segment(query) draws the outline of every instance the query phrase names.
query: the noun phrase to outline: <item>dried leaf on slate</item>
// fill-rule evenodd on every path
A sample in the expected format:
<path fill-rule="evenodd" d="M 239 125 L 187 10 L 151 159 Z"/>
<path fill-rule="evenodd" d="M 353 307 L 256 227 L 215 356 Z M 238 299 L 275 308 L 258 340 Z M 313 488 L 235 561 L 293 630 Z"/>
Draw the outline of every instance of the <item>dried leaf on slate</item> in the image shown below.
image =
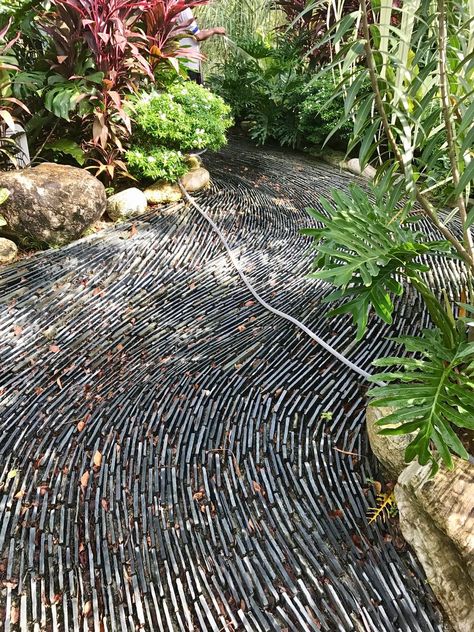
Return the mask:
<path fill-rule="evenodd" d="M 49 349 L 51 353 L 56 353 L 60 352 L 60 347 L 54 344 L 52 345 L 50 345 Z"/>
<path fill-rule="evenodd" d="M 96 451 L 95 455 L 94 456 L 93 462 L 96 467 L 100 467 L 102 462 L 102 455 L 100 451 Z"/>
<path fill-rule="evenodd" d="M 18 607 L 12 605 L 10 611 L 10 623 L 14 625 L 18 623 L 19 619 L 19 615 L 20 611 Z"/>
<path fill-rule="evenodd" d="M 82 488 L 83 487 L 87 487 L 89 481 L 90 475 L 91 474 L 87 471 L 85 472 L 84 472 L 80 480 Z"/>

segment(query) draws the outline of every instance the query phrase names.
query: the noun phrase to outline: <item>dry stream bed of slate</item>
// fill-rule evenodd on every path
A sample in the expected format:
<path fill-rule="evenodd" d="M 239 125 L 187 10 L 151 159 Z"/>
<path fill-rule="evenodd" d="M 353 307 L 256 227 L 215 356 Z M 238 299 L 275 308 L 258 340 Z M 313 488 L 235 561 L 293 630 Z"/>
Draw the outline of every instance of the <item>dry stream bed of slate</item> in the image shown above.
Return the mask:
<path fill-rule="evenodd" d="M 38 254 L 0 271 L 1 366 L 0 371 L 0 629 L 7 631 L 237 631 L 319 631 L 428 632 L 444 629 L 420 567 L 390 527 L 367 525 L 366 511 L 374 502 L 369 479 L 375 476 L 364 430 L 364 383 L 289 324 L 264 311 L 246 291 L 211 228 L 195 211 L 177 204 L 61 249 Z M 234 142 L 224 151 L 207 159 L 214 185 L 197 199 L 223 229 L 256 287 L 269 302 L 301 320 L 367 370 L 373 359 L 391 350 L 387 327 L 374 322 L 365 343 L 353 345 L 353 329 L 346 319 L 327 321 L 321 298 L 330 290 L 325 284 L 304 279 L 311 260 L 310 243 L 297 230 L 311 223 L 303 210 L 335 186 L 346 187 L 350 177 L 306 158 Z M 428 322 L 417 299 L 410 291 L 398 306 L 393 331 L 414 332 Z M 433 283 L 455 282 L 456 269 L 440 265 Z"/>

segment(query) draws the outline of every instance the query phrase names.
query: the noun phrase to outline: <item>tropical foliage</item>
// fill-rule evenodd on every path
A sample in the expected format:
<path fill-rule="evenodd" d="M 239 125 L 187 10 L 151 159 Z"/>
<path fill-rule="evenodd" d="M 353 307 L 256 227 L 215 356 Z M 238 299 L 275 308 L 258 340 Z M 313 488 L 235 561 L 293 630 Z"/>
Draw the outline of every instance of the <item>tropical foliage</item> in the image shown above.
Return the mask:
<path fill-rule="evenodd" d="M 179 23 L 178 17 L 184 8 L 195 8 L 207 4 L 208 0 L 53 0 L 41 4 L 19 0 L 4 10 L 10 15 L 8 25 L 12 24 L 22 32 L 18 36 L 18 61 L 21 71 L 15 68 L 15 80 L 8 84 L 17 108 L 24 101 L 34 114 L 28 121 L 28 136 L 37 158 L 53 159 L 58 156 L 85 166 L 108 181 L 128 173 L 124 157 L 131 140 L 132 124 L 127 104 L 139 91 L 157 89 L 166 91 L 172 83 L 187 76 L 184 61 L 193 54 L 179 44 L 184 36 L 189 35 L 187 23 Z M 2 107 L 0 115 L 4 121 L 9 116 L 7 108 Z"/>
<path fill-rule="evenodd" d="M 345 101 L 344 123 L 353 120 L 352 148 L 358 143 L 361 164 L 378 163 L 377 183 L 371 194 L 354 187 L 349 195 L 334 192 L 332 202 L 323 201 L 324 214 L 313 212 L 321 227 L 308 233 L 314 235 L 318 252 L 315 275 L 333 284 L 337 290 L 327 298 L 338 303 L 331 315 L 351 313 L 358 326 L 358 339 L 364 335 L 371 311 L 390 324 L 396 298 L 403 293 L 407 283 L 421 294 L 435 327 L 417 337 L 397 339 L 409 357 L 381 359 L 376 365 L 394 370 L 374 377 L 389 384 L 372 389 L 375 404 L 395 407 L 395 412 L 379 422 L 384 434 L 416 433 L 406 453 L 407 461 L 416 458 L 423 464 L 431 461 L 436 468 L 440 457 L 448 467 L 453 467 L 451 452 L 467 459 L 467 453 L 455 431 L 457 427 L 474 430 L 474 343 L 468 338 L 473 311 L 472 277 L 474 272 L 474 252 L 471 226 L 474 221 L 474 210 L 468 206 L 474 174 L 472 149 L 474 137 L 473 62 L 474 45 L 472 4 L 464 0 L 451 3 L 407 2 L 399 9 L 388 3 L 360 3 L 358 11 L 344 17 L 331 31 L 331 43 L 343 42 L 327 70 L 341 73 L 340 95 Z M 454 294 L 448 289 L 435 294 L 424 277 L 440 254 L 458 260 L 460 287 Z M 430 240 L 412 224 L 421 218 L 429 222 L 439 238 Z M 364 94 L 363 85 L 371 85 L 370 94 Z M 401 29 L 393 27 L 395 13 Z"/>
<path fill-rule="evenodd" d="M 18 40 L 18 34 L 10 39 L 8 35 L 11 24 L 11 20 L 9 20 L 4 27 L 0 29 L 0 165 L 4 167 L 10 163 L 16 166 L 19 149 L 15 141 L 16 127 L 16 115 L 20 110 L 28 112 L 26 106 L 18 99 L 13 96 L 12 91 L 12 84 L 18 71 L 17 60 L 14 54 L 13 48 Z"/>
<path fill-rule="evenodd" d="M 230 109 L 221 99 L 203 87 L 189 81 L 176 83 L 163 93 L 142 93 L 133 103 L 131 107 L 135 124 L 132 147 L 125 155 L 131 171 L 138 179 L 163 180 L 174 181 L 188 170 L 187 161 L 187 154 L 207 148 L 218 149 L 226 143 L 226 131 L 231 124 Z"/>
<path fill-rule="evenodd" d="M 249 129 L 250 137 L 260 145 L 270 141 L 276 141 L 283 146 L 300 147 L 311 145 L 322 145 L 337 126 L 344 109 L 344 99 L 340 96 L 332 98 L 335 87 L 334 81 L 331 75 L 314 76 L 300 51 L 286 41 L 283 35 L 264 37 L 256 35 L 237 41 L 238 46 L 225 57 L 223 63 L 218 65 L 210 79 L 213 89 L 231 105 L 236 120 L 243 121 Z M 332 136 L 332 144 L 345 148 L 350 136 L 351 124 L 344 124 Z"/>

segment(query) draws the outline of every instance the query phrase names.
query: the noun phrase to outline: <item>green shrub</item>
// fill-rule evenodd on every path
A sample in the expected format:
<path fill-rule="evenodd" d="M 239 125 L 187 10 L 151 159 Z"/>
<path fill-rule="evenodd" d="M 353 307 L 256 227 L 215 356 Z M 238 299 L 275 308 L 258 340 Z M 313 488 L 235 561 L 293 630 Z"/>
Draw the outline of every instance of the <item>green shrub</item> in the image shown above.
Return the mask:
<path fill-rule="evenodd" d="M 226 131 L 232 124 L 230 109 L 222 99 L 203 87 L 191 82 L 180 82 L 171 86 L 167 92 L 143 93 L 132 105 L 133 130 L 132 145 L 126 156 L 131 173 L 139 179 L 159 179 L 174 181 L 186 172 L 186 153 L 207 149 L 216 150 L 226 144 Z"/>
<path fill-rule="evenodd" d="M 301 106 L 299 118 L 299 132 L 306 141 L 319 146 L 323 145 L 329 135 L 333 134 L 331 144 L 347 146 L 352 133 L 352 123 L 346 120 L 342 125 L 338 127 L 344 112 L 344 101 L 341 95 L 334 96 L 335 90 L 334 82 L 331 76 L 328 74 L 319 76 L 311 82 L 310 86 L 306 90 L 306 95 Z"/>
<path fill-rule="evenodd" d="M 159 180 L 174 181 L 183 176 L 189 169 L 186 162 L 185 157 L 182 152 L 162 147 L 158 147 L 155 149 L 149 149 L 145 150 L 137 149 L 132 149 L 128 151 L 126 155 L 129 171 L 137 177 L 155 181 Z"/>
<path fill-rule="evenodd" d="M 283 146 L 302 147 L 311 144 L 322 145 L 328 136 L 333 133 L 331 144 L 346 148 L 353 128 L 347 123 L 334 132 L 343 116 L 344 110 L 343 98 L 338 97 L 327 103 L 336 90 L 331 75 L 315 76 L 302 60 L 297 50 L 280 37 L 276 41 L 256 35 L 251 39 L 238 41 L 239 50 L 219 67 L 219 72 L 210 78 L 212 87 L 230 104 L 235 120 L 248 122 L 250 135 L 260 145 L 272 140 Z"/>

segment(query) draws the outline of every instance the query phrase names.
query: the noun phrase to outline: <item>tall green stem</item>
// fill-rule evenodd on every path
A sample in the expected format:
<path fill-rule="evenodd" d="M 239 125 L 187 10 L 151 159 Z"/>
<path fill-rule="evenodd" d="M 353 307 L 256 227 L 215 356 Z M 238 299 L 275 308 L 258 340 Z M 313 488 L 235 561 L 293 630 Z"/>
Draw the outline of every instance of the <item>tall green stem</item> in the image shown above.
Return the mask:
<path fill-rule="evenodd" d="M 446 12 L 445 0 L 438 0 L 438 38 L 439 60 L 440 91 L 443 116 L 446 132 L 448 152 L 454 188 L 458 187 L 460 179 L 459 164 L 455 130 L 453 124 L 450 88 L 447 73 L 448 64 L 447 57 L 447 35 Z M 459 211 L 459 216 L 463 227 L 464 243 L 465 248 L 473 257 L 474 253 L 474 246 L 471 231 L 466 225 L 467 221 L 467 213 L 465 199 L 461 191 L 456 199 Z"/>
<path fill-rule="evenodd" d="M 362 28 L 365 42 L 364 43 L 368 70 L 372 88 L 374 93 L 375 103 L 381 119 L 383 128 L 391 149 L 403 174 L 406 178 L 407 174 L 402 154 L 399 149 L 398 144 L 391 128 L 378 82 L 378 75 L 374 59 L 374 55 L 371 44 L 371 38 L 367 10 L 367 6 L 365 0 L 360 0 L 361 13 L 362 19 Z M 469 273 L 474 275 L 474 256 L 473 252 L 467 249 L 464 245 L 440 220 L 436 211 L 429 201 L 420 190 L 416 183 L 413 183 L 415 188 L 416 198 L 426 216 L 430 219 L 441 233 L 451 244 L 465 264 Z"/>

